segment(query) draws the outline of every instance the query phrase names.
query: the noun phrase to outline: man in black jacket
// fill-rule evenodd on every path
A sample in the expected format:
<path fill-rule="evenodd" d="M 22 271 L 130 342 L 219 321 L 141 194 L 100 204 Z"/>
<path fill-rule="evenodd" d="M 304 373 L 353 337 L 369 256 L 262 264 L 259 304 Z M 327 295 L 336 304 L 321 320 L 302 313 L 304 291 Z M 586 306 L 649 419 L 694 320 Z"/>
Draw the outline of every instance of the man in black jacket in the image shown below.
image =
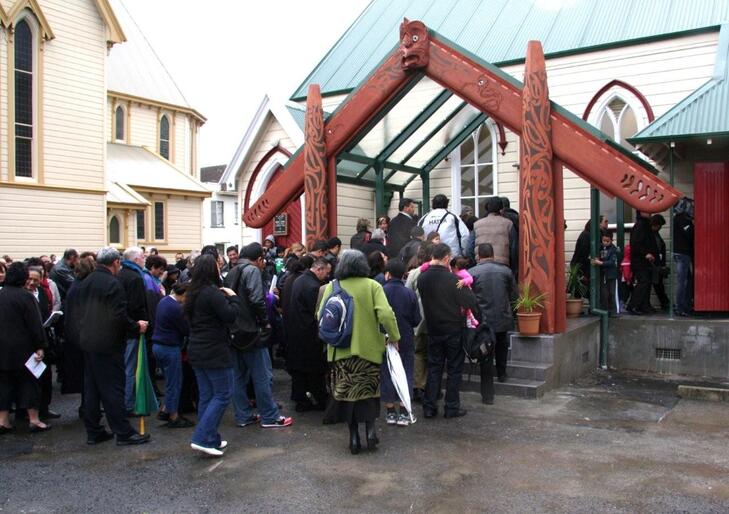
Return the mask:
<path fill-rule="evenodd" d="M 318 328 L 316 309 L 320 286 L 330 274 L 331 266 L 325 259 L 316 259 L 309 270 L 305 271 L 293 284 L 290 306 L 287 313 L 290 317 L 289 324 L 297 327 L 297 336 L 290 339 L 292 344 L 287 347 L 286 367 L 292 378 L 292 398 L 296 403 L 296 412 L 302 412 L 314 409 L 323 410 L 326 405 L 327 396 L 325 380 L 326 372 L 326 361 L 323 344 L 318 335 Z M 311 394 L 311 398 L 307 397 L 307 392 Z"/>
<path fill-rule="evenodd" d="M 425 236 L 423 228 L 416 225 L 410 229 L 410 239 L 401 249 L 398 255 L 398 257 L 407 267 L 411 259 L 416 256 L 419 249 L 425 238 Z"/>
<path fill-rule="evenodd" d="M 414 216 L 417 205 L 411 198 L 401 198 L 399 202 L 399 213 L 390 221 L 388 229 L 387 245 L 390 256 L 398 255 L 403 246 L 410 240 L 410 232 L 413 226 L 416 226 L 417 222 Z"/>
<path fill-rule="evenodd" d="M 685 196 L 674 208 L 675 216 L 673 222 L 673 237 L 674 241 L 673 252 L 673 258 L 676 265 L 676 314 L 680 316 L 687 316 L 692 309 L 693 297 L 692 270 L 692 263 L 694 252 L 694 242 L 693 201 Z"/>
<path fill-rule="evenodd" d="M 650 295 L 652 283 L 652 267 L 657 263 L 658 251 L 657 241 L 651 228 L 649 218 L 636 211 L 637 218 L 630 235 L 631 255 L 631 268 L 636 281 L 627 309 L 631 314 L 650 314 L 655 312 L 650 303 Z"/>
<path fill-rule="evenodd" d="M 475 313 L 479 310 L 475 294 L 468 288 L 458 288 L 458 277 L 449 271 L 451 249 L 447 244 L 441 243 L 434 246 L 429 268 L 421 274 L 418 280 L 418 290 L 420 294 L 428 330 L 428 374 L 423 405 L 425 418 L 433 418 L 437 413 L 437 397 L 441 382 L 444 367 L 447 363 L 447 378 L 444 414 L 447 418 L 464 416 L 467 412 L 460 408 L 460 397 L 459 393 L 465 355 L 461 339 L 466 320 L 462 309 L 469 309 Z"/>
<path fill-rule="evenodd" d="M 62 302 L 65 301 L 66 295 L 68 292 L 75 279 L 73 269 L 78 261 L 79 259 L 79 253 L 73 247 L 65 250 L 62 260 L 54 265 L 53 269 L 50 272 L 50 279 L 54 281 L 58 287 Z"/>
<path fill-rule="evenodd" d="M 76 300 L 80 310 L 79 345 L 84 353 L 84 423 L 87 429 L 87 444 L 96 444 L 111 439 L 115 433 L 118 445 L 129 445 L 149 442 L 149 434 L 140 435 L 131 426 L 126 418 L 124 399 L 125 372 L 124 357 L 127 334 L 132 333 L 138 334 L 146 332 L 148 324 L 146 320 L 135 320 L 129 317 L 123 288 L 115 277 L 121 268 L 119 252 L 109 246 L 98 251 L 97 258 L 97 269 L 78 285 Z M 113 434 L 106 431 L 100 423 L 101 416 L 100 403 L 104 406 L 105 415 Z"/>

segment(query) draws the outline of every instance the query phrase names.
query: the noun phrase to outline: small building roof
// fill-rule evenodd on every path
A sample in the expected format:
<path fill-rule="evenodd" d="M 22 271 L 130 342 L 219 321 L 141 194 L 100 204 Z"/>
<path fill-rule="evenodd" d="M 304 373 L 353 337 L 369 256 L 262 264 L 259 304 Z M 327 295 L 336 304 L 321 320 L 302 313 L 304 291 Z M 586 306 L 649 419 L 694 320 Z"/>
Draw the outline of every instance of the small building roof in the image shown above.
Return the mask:
<path fill-rule="evenodd" d="M 631 138 L 629 142 L 640 145 L 651 143 L 723 136 L 729 136 L 729 67 L 729 23 L 724 23 L 721 29 L 714 73 L 711 79 Z"/>
<path fill-rule="evenodd" d="M 112 182 L 140 190 L 158 190 L 162 192 L 205 196 L 209 196 L 210 192 L 205 186 L 193 177 L 186 174 L 177 168 L 168 161 L 144 147 L 113 143 L 107 143 L 107 179 Z"/>
<path fill-rule="evenodd" d="M 204 183 L 218 183 L 224 172 L 227 165 L 217 165 L 215 166 L 202 167 L 200 170 L 200 181 Z"/>
<path fill-rule="evenodd" d="M 323 95 L 348 92 L 357 86 L 393 48 L 393 42 L 399 39 L 399 27 L 404 17 L 422 21 L 431 29 L 485 61 L 500 66 L 524 61 L 528 40 L 541 40 L 546 57 L 624 45 L 699 31 L 717 30 L 720 23 L 729 19 L 729 0 L 694 0 L 688 1 L 666 0 L 560 0 L 373 0 L 293 94 L 291 99 L 300 100 L 306 97 L 309 83 L 319 84 Z"/>
<path fill-rule="evenodd" d="M 127 206 L 139 206 L 140 209 L 151 204 L 146 199 L 124 184 L 121 184 L 115 181 L 109 181 L 107 184 L 107 190 L 106 197 L 107 203 L 114 204 L 119 204 Z"/>
<path fill-rule="evenodd" d="M 114 46 L 110 51 L 108 62 L 107 89 L 112 92 L 123 93 L 145 99 L 154 100 L 176 106 L 192 109 L 183 94 L 162 62 L 121 0 L 109 0 L 123 30 L 127 37 L 127 41 L 123 44 Z"/>

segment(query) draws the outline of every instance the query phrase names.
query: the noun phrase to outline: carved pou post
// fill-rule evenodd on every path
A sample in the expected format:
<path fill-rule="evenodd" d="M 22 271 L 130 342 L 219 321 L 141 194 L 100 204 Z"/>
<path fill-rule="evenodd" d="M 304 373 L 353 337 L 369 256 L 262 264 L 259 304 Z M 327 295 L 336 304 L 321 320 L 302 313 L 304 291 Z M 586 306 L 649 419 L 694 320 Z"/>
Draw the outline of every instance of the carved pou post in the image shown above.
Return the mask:
<path fill-rule="evenodd" d="M 522 129 L 520 151 L 520 256 L 519 272 L 520 285 L 530 284 L 531 291 L 545 294 L 543 314 L 541 322 L 541 332 L 554 334 L 556 325 L 555 303 L 556 299 L 555 283 L 556 265 L 555 238 L 555 200 L 553 174 L 552 131 L 546 69 L 543 51 L 539 41 L 530 41 L 527 50 L 522 98 Z M 560 265 L 559 273 L 563 273 Z"/>
<path fill-rule="evenodd" d="M 319 85 L 311 84 L 308 90 L 305 124 L 304 167 L 305 217 L 307 247 L 312 248 L 314 241 L 327 239 L 329 231 L 328 200 L 328 175 L 322 103 Z"/>

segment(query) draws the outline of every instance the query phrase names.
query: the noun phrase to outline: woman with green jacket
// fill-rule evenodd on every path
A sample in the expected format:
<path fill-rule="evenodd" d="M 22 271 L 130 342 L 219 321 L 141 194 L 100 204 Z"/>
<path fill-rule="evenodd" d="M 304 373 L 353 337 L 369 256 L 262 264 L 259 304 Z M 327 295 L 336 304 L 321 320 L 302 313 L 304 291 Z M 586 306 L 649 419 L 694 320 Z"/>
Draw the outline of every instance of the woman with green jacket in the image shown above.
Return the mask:
<path fill-rule="evenodd" d="M 354 299 L 354 308 L 351 343 L 348 348 L 338 348 L 328 347 L 328 359 L 332 366 L 334 376 L 332 393 L 337 405 L 336 421 L 348 423 L 350 430 L 350 451 L 356 455 L 360 450 L 359 423 L 365 422 L 368 450 L 374 450 L 378 441 L 375 428 L 375 419 L 379 416 L 380 404 L 380 369 L 384 356 L 386 338 L 380 327 L 387 333 L 390 344 L 397 344 L 400 337 L 395 315 L 387 300 L 381 285 L 368 277 L 369 269 L 365 255 L 357 250 L 346 250 L 340 256 L 334 278 L 340 281 L 340 287 Z M 323 295 L 324 300 L 332 294 L 331 282 L 326 288 Z"/>

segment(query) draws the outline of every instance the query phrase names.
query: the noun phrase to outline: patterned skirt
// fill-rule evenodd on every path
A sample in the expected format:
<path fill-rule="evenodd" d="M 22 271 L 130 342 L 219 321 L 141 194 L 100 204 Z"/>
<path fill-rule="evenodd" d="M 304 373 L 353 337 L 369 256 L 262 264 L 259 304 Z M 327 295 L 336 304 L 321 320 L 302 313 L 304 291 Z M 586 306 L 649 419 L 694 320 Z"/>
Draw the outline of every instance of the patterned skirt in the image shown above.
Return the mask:
<path fill-rule="evenodd" d="M 324 424 L 341 422 L 348 423 L 358 423 L 374 421 L 380 414 L 380 366 L 358 357 L 351 357 L 332 363 L 332 377 L 330 402 L 324 417 Z"/>

